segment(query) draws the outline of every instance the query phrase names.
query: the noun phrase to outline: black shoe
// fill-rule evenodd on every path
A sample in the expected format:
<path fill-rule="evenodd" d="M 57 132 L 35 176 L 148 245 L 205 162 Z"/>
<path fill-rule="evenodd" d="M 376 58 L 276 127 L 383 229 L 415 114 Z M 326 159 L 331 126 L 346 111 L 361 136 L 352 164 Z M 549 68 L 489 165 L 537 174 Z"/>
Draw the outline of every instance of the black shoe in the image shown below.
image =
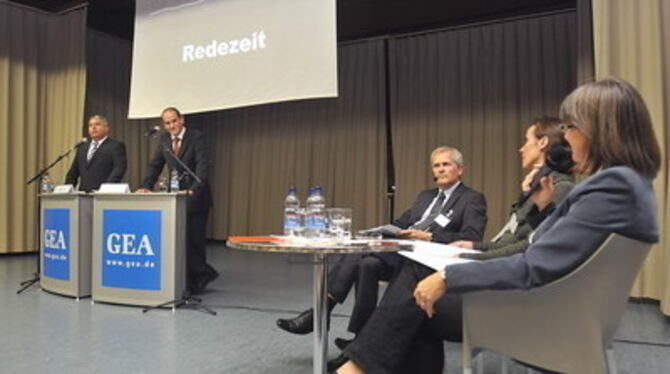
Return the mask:
<path fill-rule="evenodd" d="M 214 270 L 202 274 L 197 277 L 194 281 L 190 282 L 189 289 L 192 295 L 202 294 L 205 290 L 208 284 L 214 280 L 219 277 L 219 273 Z"/>
<path fill-rule="evenodd" d="M 333 359 L 328 361 L 327 364 L 327 372 L 329 373 L 333 373 L 348 361 L 350 360 L 342 354 L 340 354 L 340 355 Z"/>
<path fill-rule="evenodd" d="M 349 339 L 339 338 L 339 337 L 334 340 L 334 344 L 342 351 L 352 342 L 353 342 L 354 339 Z"/>
<path fill-rule="evenodd" d="M 313 309 L 308 310 L 303 312 L 296 317 L 291 319 L 278 319 L 276 322 L 278 327 L 288 332 L 295 334 L 304 335 L 313 332 Z"/>

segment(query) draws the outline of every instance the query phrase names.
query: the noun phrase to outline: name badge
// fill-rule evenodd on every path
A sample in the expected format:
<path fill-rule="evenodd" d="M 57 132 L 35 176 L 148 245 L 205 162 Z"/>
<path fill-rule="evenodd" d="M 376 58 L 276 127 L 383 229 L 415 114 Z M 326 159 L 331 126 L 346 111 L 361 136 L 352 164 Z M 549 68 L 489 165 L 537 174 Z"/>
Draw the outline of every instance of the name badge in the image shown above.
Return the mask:
<path fill-rule="evenodd" d="M 434 222 L 436 222 L 439 226 L 443 228 L 447 226 L 451 221 L 451 219 L 442 214 L 441 214 L 435 218 Z"/>

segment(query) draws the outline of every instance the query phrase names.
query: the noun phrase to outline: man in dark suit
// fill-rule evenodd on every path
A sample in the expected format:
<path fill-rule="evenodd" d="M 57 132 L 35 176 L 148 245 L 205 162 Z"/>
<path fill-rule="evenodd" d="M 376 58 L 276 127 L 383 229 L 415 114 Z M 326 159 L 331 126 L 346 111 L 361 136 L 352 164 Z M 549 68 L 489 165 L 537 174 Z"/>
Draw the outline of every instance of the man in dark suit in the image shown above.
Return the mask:
<path fill-rule="evenodd" d="M 100 115 L 93 115 L 88 122 L 88 130 L 90 141 L 80 146 L 66 176 L 66 184 L 78 185 L 79 190 L 88 192 L 98 189 L 103 182 L 117 183 L 121 181 L 125 173 L 127 165 L 126 150 L 123 143 L 108 137 L 109 127 L 107 119 Z"/>
<path fill-rule="evenodd" d="M 431 153 L 431 166 L 437 188 L 422 191 L 412 207 L 392 224 L 402 229 L 398 234 L 401 238 L 449 243 L 458 240 L 482 240 L 487 220 L 485 196 L 464 185 L 460 180 L 464 171 L 462 154 L 456 149 L 449 147 L 439 147 Z M 400 261 L 400 256 L 393 253 L 363 255 L 357 260 L 352 261 L 352 255 L 347 256 L 333 266 L 329 272 L 328 287 L 328 312 L 332 311 L 335 305 L 344 301 L 354 284 L 356 284 L 356 299 L 349 326 L 349 331 L 356 333 L 361 330 L 376 307 L 378 292 L 378 281 L 390 279 Z M 279 327 L 291 333 L 304 334 L 312 331 L 313 311 L 309 310 L 292 319 L 279 319 L 277 323 Z M 345 345 L 347 341 L 339 340 Z"/>
<path fill-rule="evenodd" d="M 207 284 L 218 277 L 219 273 L 206 262 L 206 232 L 207 220 L 212 200 L 208 179 L 208 160 L 204 135 L 196 129 L 186 128 L 184 118 L 177 108 L 170 107 L 163 110 L 161 117 L 165 132 L 158 137 L 159 144 L 150 162 L 148 172 L 138 192 L 150 192 L 166 164 L 170 173 L 176 170 L 181 177 L 179 184 L 179 192 L 188 195 L 187 206 L 187 287 L 192 294 L 202 293 L 205 289 Z M 201 182 L 197 181 L 186 173 L 185 169 L 177 163 L 174 155 L 197 175 Z"/>

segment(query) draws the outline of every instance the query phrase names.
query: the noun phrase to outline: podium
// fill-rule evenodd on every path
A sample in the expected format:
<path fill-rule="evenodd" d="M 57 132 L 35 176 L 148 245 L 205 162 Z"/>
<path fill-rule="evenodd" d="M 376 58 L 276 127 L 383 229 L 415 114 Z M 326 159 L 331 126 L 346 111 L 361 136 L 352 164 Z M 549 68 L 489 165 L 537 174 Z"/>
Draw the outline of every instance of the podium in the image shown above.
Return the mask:
<path fill-rule="evenodd" d="M 40 285 L 42 289 L 54 293 L 78 298 L 91 295 L 91 246 L 92 196 L 81 192 L 68 194 L 39 194 L 40 204 Z"/>
<path fill-rule="evenodd" d="M 126 194 L 104 193 L 96 193 L 93 200 L 92 271 L 92 301 L 141 306 L 151 306 L 183 298 L 186 282 L 185 276 L 186 266 L 185 248 L 186 244 L 186 195 L 173 193 Z"/>

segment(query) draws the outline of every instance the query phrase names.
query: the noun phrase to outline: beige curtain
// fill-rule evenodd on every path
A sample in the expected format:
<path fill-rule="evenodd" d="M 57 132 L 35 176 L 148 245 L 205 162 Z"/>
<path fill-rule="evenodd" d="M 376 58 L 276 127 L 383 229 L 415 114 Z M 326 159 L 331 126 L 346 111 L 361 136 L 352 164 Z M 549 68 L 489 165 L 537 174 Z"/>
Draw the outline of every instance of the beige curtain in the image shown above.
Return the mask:
<path fill-rule="evenodd" d="M 87 77 L 85 110 L 86 118 L 96 114 L 106 116 L 111 127 L 109 135 L 125 143 L 128 157 L 128 166 L 124 180 L 136 189 L 139 185 L 150 156 L 155 148 L 155 142 L 141 135 L 146 131 L 160 122 L 156 119 L 152 120 L 128 120 L 128 106 L 131 69 L 132 45 L 128 41 L 89 29 L 87 39 Z"/>
<path fill-rule="evenodd" d="M 37 251 L 36 230 L 36 201 L 37 185 L 26 186 L 26 181 L 43 167 L 69 148 L 80 138 L 84 100 L 85 76 L 85 40 L 86 10 L 83 8 L 60 15 L 54 15 L 0 1 L 0 181 L 0 253 Z M 53 168 L 50 174 L 54 182 L 62 181 L 69 165 L 68 159 Z"/>
<path fill-rule="evenodd" d="M 664 154 L 663 165 L 655 184 L 659 210 L 659 226 L 661 230 L 661 242 L 653 248 L 634 287 L 633 296 L 644 297 L 660 300 L 663 313 L 670 316 L 670 241 L 668 237 L 668 224 L 670 224 L 670 201 L 668 194 L 670 175 L 668 168 L 668 148 L 670 138 L 670 0 L 645 0 L 641 1 L 619 0 L 593 0 L 594 32 L 596 71 L 596 76 L 600 78 L 615 76 L 629 81 L 639 89 L 650 110 L 655 130 Z"/>
<path fill-rule="evenodd" d="M 396 214 L 410 206 L 418 191 L 434 186 L 429 166 L 429 151 L 440 145 L 455 146 L 463 152 L 466 168 L 464 182 L 485 194 L 488 204 L 487 238 L 493 236 L 503 224 L 510 207 L 519 195 L 523 174 L 518 151 L 527 127 L 534 117 L 544 114 L 556 115 L 561 101 L 576 85 L 576 17 L 573 11 L 448 30 L 443 32 L 400 38 L 393 42 L 392 54 L 393 136 L 397 175 L 398 194 Z"/>

